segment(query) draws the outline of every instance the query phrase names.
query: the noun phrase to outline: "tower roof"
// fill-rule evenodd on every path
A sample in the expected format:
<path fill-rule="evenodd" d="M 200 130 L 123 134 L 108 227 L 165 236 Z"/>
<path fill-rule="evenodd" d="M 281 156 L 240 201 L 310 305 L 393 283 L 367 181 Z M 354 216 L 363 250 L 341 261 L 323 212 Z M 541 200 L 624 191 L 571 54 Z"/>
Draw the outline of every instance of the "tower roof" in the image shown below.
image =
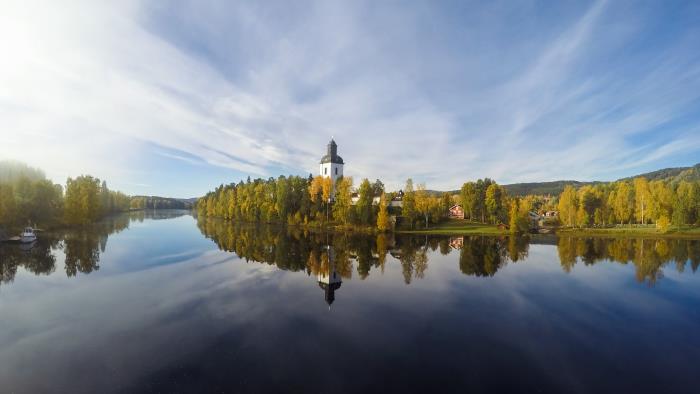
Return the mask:
<path fill-rule="evenodd" d="M 340 164 L 344 164 L 343 159 L 337 155 L 337 145 L 332 138 L 327 147 L 327 154 L 323 156 L 320 162 L 322 164 L 329 163 Z"/>

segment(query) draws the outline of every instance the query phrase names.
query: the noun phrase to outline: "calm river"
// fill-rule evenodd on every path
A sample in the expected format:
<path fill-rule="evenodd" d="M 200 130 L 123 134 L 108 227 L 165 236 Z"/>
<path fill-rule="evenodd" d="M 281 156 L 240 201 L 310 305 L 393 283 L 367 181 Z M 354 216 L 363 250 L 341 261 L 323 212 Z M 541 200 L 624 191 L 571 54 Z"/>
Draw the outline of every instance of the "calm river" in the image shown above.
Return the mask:
<path fill-rule="evenodd" d="M 311 234 L 294 229 L 242 226 L 215 220 L 198 221 L 186 212 L 162 211 L 118 216 L 86 229 L 43 234 L 31 250 L 17 245 L 0 245 L 0 393 L 263 392 L 336 393 L 357 392 L 407 392 L 700 393 L 700 255 L 700 241 L 635 239 L 448 237 Z"/>

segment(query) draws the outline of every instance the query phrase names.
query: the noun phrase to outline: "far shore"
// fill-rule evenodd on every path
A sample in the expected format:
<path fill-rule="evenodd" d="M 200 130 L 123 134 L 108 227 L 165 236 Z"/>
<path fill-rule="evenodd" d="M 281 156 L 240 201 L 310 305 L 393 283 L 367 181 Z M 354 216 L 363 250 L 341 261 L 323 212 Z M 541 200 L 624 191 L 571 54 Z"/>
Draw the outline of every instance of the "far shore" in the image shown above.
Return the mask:
<path fill-rule="evenodd" d="M 631 227 L 621 226 L 601 228 L 554 228 L 551 233 L 562 236 L 603 237 L 626 237 L 673 238 L 700 239 L 700 226 L 687 226 L 680 228 L 672 228 L 665 232 L 661 231 L 652 225 L 647 226 L 635 226 Z M 397 229 L 395 233 L 428 234 L 457 235 L 511 235 L 508 229 L 499 229 L 497 225 L 470 222 L 465 220 L 452 220 L 434 225 L 427 228 L 410 230 L 411 229 Z"/>

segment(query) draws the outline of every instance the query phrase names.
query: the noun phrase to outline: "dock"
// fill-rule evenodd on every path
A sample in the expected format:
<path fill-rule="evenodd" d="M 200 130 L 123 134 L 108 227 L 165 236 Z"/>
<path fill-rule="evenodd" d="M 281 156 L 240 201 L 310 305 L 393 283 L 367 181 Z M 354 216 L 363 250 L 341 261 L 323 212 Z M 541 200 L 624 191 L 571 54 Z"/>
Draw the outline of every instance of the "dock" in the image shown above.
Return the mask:
<path fill-rule="evenodd" d="M 10 237 L 0 240 L 0 242 L 13 243 L 15 243 L 20 242 L 21 238 L 18 236 L 12 236 L 14 237 Z"/>

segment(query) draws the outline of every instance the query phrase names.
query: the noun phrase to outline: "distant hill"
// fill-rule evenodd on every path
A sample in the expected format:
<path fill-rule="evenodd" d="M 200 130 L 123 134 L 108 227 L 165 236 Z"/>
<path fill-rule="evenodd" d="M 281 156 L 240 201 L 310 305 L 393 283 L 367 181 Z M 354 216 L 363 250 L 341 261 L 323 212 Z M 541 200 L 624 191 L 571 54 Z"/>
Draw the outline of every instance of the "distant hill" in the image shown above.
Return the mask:
<path fill-rule="evenodd" d="M 561 193 L 565 187 L 570 185 L 577 188 L 587 185 L 595 184 L 601 182 L 582 182 L 571 180 L 563 180 L 559 181 L 525 183 L 520 183 L 505 185 L 504 186 L 509 195 L 520 196 L 531 194 L 540 195 L 556 195 Z"/>
<path fill-rule="evenodd" d="M 699 163 L 692 167 L 687 167 L 667 168 L 654 171 L 626 178 L 622 178 L 621 180 L 630 180 L 639 177 L 643 177 L 649 180 L 668 180 L 677 181 L 684 180 L 691 181 L 700 179 L 700 163 Z"/>
<path fill-rule="evenodd" d="M 683 171 L 674 177 L 673 181 L 676 182 L 683 180 L 688 181 L 700 181 L 700 163 L 694 166 Z"/>
<path fill-rule="evenodd" d="M 504 185 L 504 187 L 510 195 L 520 196 L 530 194 L 544 195 L 548 194 L 555 195 L 560 194 L 566 185 L 571 185 L 577 188 L 583 186 L 604 183 L 599 181 L 587 182 L 583 182 L 571 180 L 562 180 L 560 181 L 544 182 L 522 183 Z M 649 180 L 661 180 L 673 182 L 678 182 L 682 180 L 691 181 L 696 181 L 700 180 L 700 163 L 692 167 L 687 167 L 667 168 L 620 179 L 621 180 L 631 180 L 638 177 L 643 177 Z"/>
<path fill-rule="evenodd" d="M 196 198 L 194 199 L 184 199 L 154 196 L 131 196 L 131 207 L 137 209 L 191 209 Z"/>

